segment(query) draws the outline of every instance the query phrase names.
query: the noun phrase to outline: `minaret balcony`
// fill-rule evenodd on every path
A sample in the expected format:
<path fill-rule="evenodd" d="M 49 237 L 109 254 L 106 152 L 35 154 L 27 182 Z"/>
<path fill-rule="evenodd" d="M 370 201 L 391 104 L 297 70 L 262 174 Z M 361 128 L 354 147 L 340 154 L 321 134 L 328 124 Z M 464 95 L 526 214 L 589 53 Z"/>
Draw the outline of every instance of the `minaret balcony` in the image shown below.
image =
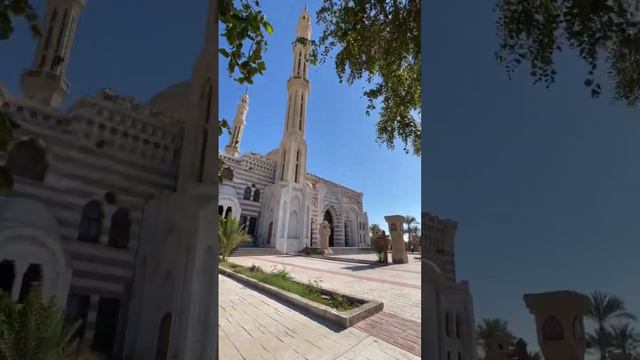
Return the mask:
<path fill-rule="evenodd" d="M 24 76 L 32 78 L 36 78 L 40 77 L 58 82 L 63 90 L 68 93 L 70 86 L 67 80 L 63 78 L 57 73 L 44 70 L 27 70 L 24 74 Z"/>

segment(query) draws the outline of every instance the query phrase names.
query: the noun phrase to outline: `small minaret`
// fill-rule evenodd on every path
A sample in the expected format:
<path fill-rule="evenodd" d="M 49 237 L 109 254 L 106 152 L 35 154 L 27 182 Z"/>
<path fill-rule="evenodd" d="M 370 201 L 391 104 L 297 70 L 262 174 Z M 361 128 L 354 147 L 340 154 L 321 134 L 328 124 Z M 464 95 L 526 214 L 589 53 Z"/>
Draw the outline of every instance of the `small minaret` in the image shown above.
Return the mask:
<path fill-rule="evenodd" d="M 249 98 L 246 90 L 245 93 L 241 98 L 240 103 L 238 104 L 236 116 L 234 117 L 231 135 L 228 144 L 225 148 L 226 154 L 232 157 L 237 157 L 240 152 L 240 145 L 244 128 L 246 123 L 246 118 L 249 106 Z"/>
<path fill-rule="evenodd" d="M 42 25 L 42 35 L 39 39 L 33 62 L 30 68 L 24 71 L 21 76 L 21 84 L 24 96 L 29 99 L 55 107 L 59 106 L 62 101 L 69 91 L 69 85 L 65 76 L 80 11 L 85 7 L 86 0 L 47 0 L 45 16 Z"/>
<path fill-rule="evenodd" d="M 294 41 L 293 46 L 293 53 L 294 59 L 292 73 L 287 83 L 288 93 L 287 111 L 283 137 L 280 144 L 276 181 L 287 182 L 301 186 L 304 182 L 306 171 L 307 146 L 303 135 L 306 128 L 306 117 L 308 96 L 310 92 L 310 86 L 308 78 L 308 59 L 310 52 L 310 45 Z M 306 9 L 301 14 L 296 27 L 296 39 L 301 38 L 309 41 L 311 37 L 311 28 L 310 17 Z"/>

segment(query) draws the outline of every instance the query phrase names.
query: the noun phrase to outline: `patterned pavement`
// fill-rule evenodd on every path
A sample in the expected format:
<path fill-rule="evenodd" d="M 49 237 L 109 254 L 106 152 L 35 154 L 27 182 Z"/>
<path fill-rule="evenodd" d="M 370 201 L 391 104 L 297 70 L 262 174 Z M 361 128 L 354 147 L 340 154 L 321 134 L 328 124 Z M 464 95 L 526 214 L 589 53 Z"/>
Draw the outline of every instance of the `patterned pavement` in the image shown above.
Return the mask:
<path fill-rule="evenodd" d="M 320 281 L 323 287 L 364 297 L 377 299 L 385 303 L 384 311 L 348 329 L 340 329 L 320 319 L 314 318 L 225 277 L 220 275 L 220 315 L 219 319 L 220 333 L 220 354 L 222 359 L 342 359 L 354 360 L 401 359 L 420 359 L 420 261 L 413 261 L 409 264 L 374 267 L 360 264 L 290 256 L 231 257 L 232 262 L 248 266 L 255 264 L 266 270 L 285 267 L 298 281 Z"/>

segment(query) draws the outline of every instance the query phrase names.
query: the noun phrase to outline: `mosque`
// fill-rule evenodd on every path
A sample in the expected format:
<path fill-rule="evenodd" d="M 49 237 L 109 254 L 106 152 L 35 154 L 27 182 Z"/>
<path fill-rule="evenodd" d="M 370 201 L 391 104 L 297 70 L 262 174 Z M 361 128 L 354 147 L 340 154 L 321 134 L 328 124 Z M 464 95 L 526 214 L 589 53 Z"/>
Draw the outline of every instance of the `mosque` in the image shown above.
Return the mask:
<path fill-rule="evenodd" d="M 305 140 L 305 133 L 307 126 L 307 105 L 310 94 L 308 60 L 310 47 L 294 40 L 298 38 L 311 39 L 311 17 L 305 9 L 300 15 L 295 31 L 296 37 L 292 37 L 293 45 L 291 74 L 286 84 L 288 92 L 282 138 L 278 147 L 264 155 L 252 151 L 240 156 L 240 147 L 245 129 L 249 107 L 249 95 L 245 93 L 238 104 L 227 146 L 220 153 L 220 158 L 224 163 L 219 191 L 219 216 L 232 216 L 239 220 L 252 238 L 254 246 L 273 248 L 282 253 L 295 253 L 305 248 L 319 246 L 319 228 L 324 219 L 330 224 L 332 229 L 329 240 L 329 247 L 352 248 L 369 248 L 369 226 L 367 213 L 363 211 L 363 194 L 313 174 L 307 172 L 307 144 Z"/>

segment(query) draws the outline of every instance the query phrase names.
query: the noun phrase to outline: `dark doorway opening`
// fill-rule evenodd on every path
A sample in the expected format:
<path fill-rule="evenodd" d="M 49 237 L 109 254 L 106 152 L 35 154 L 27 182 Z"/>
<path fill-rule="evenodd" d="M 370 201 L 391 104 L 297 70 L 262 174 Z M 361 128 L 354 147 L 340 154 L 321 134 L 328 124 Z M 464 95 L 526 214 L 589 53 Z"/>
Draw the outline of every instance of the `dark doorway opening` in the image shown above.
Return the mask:
<path fill-rule="evenodd" d="M 329 210 L 326 210 L 324 214 L 324 221 L 326 221 L 329 223 L 331 231 L 330 233 L 329 240 L 329 247 L 333 247 L 334 245 L 334 230 L 335 230 L 332 216 Z"/>
<path fill-rule="evenodd" d="M 15 279 L 15 271 L 14 262 L 9 260 L 3 260 L 0 264 L 0 291 L 4 292 L 7 294 L 11 294 L 11 293 Z"/>
<path fill-rule="evenodd" d="M 19 303 L 23 303 L 26 299 L 31 289 L 40 285 L 42 278 L 42 272 L 40 264 L 30 264 L 23 276 L 19 298 Z"/>
<path fill-rule="evenodd" d="M 92 343 L 92 350 L 103 355 L 108 359 L 112 359 L 117 330 L 118 321 L 119 317 L 120 303 L 118 299 L 101 298 L 98 305 L 97 314 L 95 325 L 94 336 Z"/>

